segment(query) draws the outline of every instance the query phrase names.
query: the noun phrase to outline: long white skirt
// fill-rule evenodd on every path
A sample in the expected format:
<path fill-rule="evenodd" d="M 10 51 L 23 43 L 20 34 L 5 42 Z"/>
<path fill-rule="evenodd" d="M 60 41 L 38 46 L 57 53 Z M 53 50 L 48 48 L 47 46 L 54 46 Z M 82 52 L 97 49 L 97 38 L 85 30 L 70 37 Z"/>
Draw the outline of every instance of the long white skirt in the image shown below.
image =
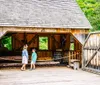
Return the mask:
<path fill-rule="evenodd" d="M 22 64 L 28 64 L 28 58 L 26 56 L 22 56 Z"/>

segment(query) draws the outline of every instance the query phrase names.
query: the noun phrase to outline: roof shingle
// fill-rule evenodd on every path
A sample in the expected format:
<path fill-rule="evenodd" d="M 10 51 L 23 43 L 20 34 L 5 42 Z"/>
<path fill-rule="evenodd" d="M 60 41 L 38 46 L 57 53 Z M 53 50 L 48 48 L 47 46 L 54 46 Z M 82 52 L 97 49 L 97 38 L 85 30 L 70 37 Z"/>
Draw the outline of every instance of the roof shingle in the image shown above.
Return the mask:
<path fill-rule="evenodd" d="M 32 27 L 41 27 L 58 28 L 80 28 L 87 29 L 91 28 L 91 26 L 89 22 L 85 16 L 84 14 L 79 7 L 76 2 L 76 0 L 0 0 L 0 26 L 22 26 L 27 27 L 25 26 Z"/>

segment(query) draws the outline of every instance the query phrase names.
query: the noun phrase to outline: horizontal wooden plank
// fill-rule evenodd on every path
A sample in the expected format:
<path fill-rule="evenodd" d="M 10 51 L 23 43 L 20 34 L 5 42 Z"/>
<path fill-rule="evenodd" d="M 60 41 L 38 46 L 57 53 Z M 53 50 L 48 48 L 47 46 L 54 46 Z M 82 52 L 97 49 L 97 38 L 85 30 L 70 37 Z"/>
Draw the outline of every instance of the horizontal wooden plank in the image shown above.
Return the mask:
<path fill-rule="evenodd" d="M 86 67 L 85 67 L 83 68 L 82 69 L 82 70 L 87 71 L 93 73 L 100 75 L 100 70 L 95 69 Z"/>

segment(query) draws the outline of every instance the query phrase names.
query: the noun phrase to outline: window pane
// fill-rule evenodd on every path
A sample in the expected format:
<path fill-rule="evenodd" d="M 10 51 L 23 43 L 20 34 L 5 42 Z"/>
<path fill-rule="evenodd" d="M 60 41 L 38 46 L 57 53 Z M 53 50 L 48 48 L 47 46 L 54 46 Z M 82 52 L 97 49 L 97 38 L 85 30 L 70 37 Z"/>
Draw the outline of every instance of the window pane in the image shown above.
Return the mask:
<path fill-rule="evenodd" d="M 39 50 L 48 50 L 48 37 L 39 37 Z"/>
<path fill-rule="evenodd" d="M 74 50 L 74 43 L 70 43 L 70 50 Z"/>
<path fill-rule="evenodd" d="M 7 37 L 7 39 L 5 36 L 3 40 L 2 38 L 2 43 L 4 47 L 8 48 L 8 50 L 12 50 L 12 38 L 11 37 Z"/>

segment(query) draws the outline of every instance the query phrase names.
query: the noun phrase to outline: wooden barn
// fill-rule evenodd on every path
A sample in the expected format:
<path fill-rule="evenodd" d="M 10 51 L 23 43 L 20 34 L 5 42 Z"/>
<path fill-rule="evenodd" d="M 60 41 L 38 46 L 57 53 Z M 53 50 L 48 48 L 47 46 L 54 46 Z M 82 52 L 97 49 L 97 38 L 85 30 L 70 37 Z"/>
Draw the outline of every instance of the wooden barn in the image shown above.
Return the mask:
<path fill-rule="evenodd" d="M 92 32 L 94 33 L 90 33 L 87 38 L 83 47 L 83 69 L 89 71 L 93 72 L 98 73 L 100 74 L 100 32 Z"/>
<path fill-rule="evenodd" d="M 26 43 L 28 44 L 28 48 L 29 56 L 31 56 L 31 50 L 32 48 L 36 48 L 38 56 L 38 60 L 55 60 L 63 57 L 60 62 L 66 62 L 70 63 L 70 60 L 73 59 L 78 59 L 80 62 L 81 65 L 82 55 L 81 57 L 82 50 L 82 46 L 91 26 L 89 22 L 80 8 L 76 2 L 76 0 L 1 0 L 0 3 L 0 56 L 1 58 L 4 56 L 8 57 L 9 60 L 10 56 L 21 56 L 21 53 L 23 45 Z M 10 38 L 11 44 L 11 50 L 7 49 L 7 46 L 2 44 L 2 41 L 7 38 Z M 40 40 L 44 40 L 45 42 L 44 46 L 42 42 L 42 41 Z"/>

